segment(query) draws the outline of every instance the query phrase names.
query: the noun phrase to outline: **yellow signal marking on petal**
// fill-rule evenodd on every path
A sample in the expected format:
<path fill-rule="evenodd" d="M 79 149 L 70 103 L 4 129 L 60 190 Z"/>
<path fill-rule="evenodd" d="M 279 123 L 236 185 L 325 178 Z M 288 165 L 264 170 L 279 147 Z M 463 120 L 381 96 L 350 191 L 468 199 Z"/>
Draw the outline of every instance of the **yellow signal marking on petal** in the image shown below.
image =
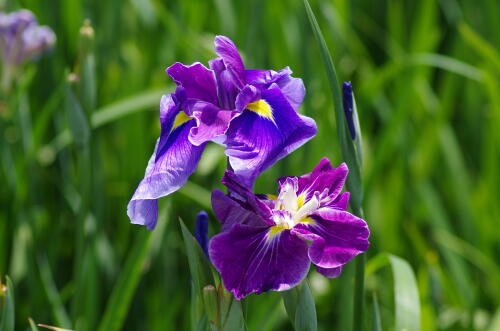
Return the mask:
<path fill-rule="evenodd" d="M 303 193 L 299 195 L 297 199 L 297 204 L 299 210 L 304 204 L 305 200 L 305 193 L 304 195 Z"/>
<path fill-rule="evenodd" d="M 302 219 L 299 223 L 305 224 L 316 225 L 316 223 L 313 219 L 309 217 L 306 217 Z"/>
<path fill-rule="evenodd" d="M 286 229 L 288 229 L 288 227 L 284 225 L 274 225 L 276 226 L 272 226 L 269 230 L 268 236 L 267 240 L 269 240 L 273 238 L 274 236 L 278 234 L 282 231 Z"/>
<path fill-rule="evenodd" d="M 261 99 L 259 100 L 248 104 L 246 108 L 257 113 L 257 114 L 261 116 L 269 119 L 273 121 L 274 120 L 271 106 L 270 106 L 265 100 Z"/>
<path fill-rule="evenodd" d="M 188 121 L 194 118 L 189 116 L 183 111 L 180 111 L 176 116 L 173 123 L 172 130 L 176 129 L 178 127 Z"/>
<path fill-rule="evenodd" d="M 277 200 L 277 196 L 272 194 L 268 194 L 266 195 L 268 200 Z"/>

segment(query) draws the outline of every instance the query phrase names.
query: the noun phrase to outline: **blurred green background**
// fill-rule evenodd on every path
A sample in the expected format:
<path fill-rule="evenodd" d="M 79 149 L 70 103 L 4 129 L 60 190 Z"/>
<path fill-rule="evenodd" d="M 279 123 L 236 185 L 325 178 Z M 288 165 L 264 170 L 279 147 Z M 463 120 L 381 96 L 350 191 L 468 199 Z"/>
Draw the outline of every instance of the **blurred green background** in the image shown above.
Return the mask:
<path fill-rule="evenodd" d="M 28 316 L 37 322 L 81 330 L 190 330 L 190 277 L 178 220 L 180 216 L 192 230 L 198 210 L 210 210 L 210 190 L 218 186 L 226 162 L 219 147 L 212 144 L 205 154 L 199 168 L 184 189 L 160 201 L 162 211 L 157 230 L 150 232 L 129 223 L 125 207 L 143 174 L 159 133 L 158 107 L 161 94 L 172 91 L 173 85 L 163 70 L 175 61 L 206 63 L 213 56 L 213 35 L 223 34 L 234 40 L 243 54 L 246 67 L 280 69 L 288 65 L 304 82 L 308 91 L 301 112 L 316 119 L 320 131 L 313 140 L 260 176 L 255 191 L 275 193 L 275 177 L 308 173 L 324 155 L 337 164 L 341 161 L 335 126 L 333 104 L 319 50 L 308 21 L 302 0 L 276 1 L 187 0 L 181 1 L 137 0 L 76 1 L 0 0 L 0 8 L 7 11 L 28 7 L 42 23 L 53 27 L 58 39 L 53 52 L 24 67 L 15 93 L 16 107 L 2 117 L 0 189 L 0 275 L 8 274 L 14 282 L 17 330 L 29 329 Z M 367 268 L 367 313 L 371 312 L 373 292 L 380 300 L 383 330 L 392 329 L 393 303 L 391 274 L 378 268 L 372 257 L 385 251 L 411 262 L 419 287 L 422 330 L 500 330 L 500 161 L 500 2 L 496 0 L 468 1 L 446 0 L 310 1 L 335 61 L 340 79 L 353 82 L 363 137 L 364 151 L 365 215 L 372 232 Z M 94 123 L 87 143 L 85 127 L 72 141 L 68 123 L 67 73 L 72 70 L 83 76 L 80 28 L 87 17 L 94 27 L 96 101 L 82 106 Z M 350 330 L 353 263 L 338 280 L 326 280 L 311 270 L 309 278 L 316 301 L 320 330 Z M 251 296 L 247 301 L 247 322 L 250 330 L 287 330 L 291 328 L 278 293 Z M 211 235 L 219 228 L 211 213 Z M 103 316 L 114 317 L 103 325 Z"/>

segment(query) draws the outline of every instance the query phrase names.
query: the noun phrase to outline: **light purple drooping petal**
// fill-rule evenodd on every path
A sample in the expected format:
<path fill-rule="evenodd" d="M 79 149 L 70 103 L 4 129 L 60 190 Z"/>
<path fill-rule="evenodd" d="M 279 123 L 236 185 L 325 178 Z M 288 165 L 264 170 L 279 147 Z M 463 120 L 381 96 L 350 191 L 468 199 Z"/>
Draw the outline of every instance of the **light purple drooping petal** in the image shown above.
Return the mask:
<path fill-rule="evenodd" d="M 216 105 L 218 102 L 215 79 L 213 71 L 207 68 L 202 64 L 198 62 L 188 66 L 178 62 L 177 62 L 166 69 L 166 73 L 171 77 L 178 86 L 182 86 L 185 90 L 187 98 L 199 99 Z"/>
<path fill-rule="evenodd" d="M 316 270 L 324 276 L 328 278 L 335 278 L 339 277 L 342 272 L 343 268 L 343 266 L 338 267 L 334 268 L 324 268 L 317 266 L 315 266 Z"/>
<path fill-rule="evenodd" d="M 272 119 L 247 109 L 239 116 L 233 119 L 226 134 L 227 138 L 225 143 L 227 147 L 226 154 L 234 171 L 248 187 L 252 187 L 254 181 L 257 176 L 280 159 L 289 154 L 309 140 L 316 134 L 317 128 L 314 120 L 296 113 L 283 95 L 277 86 L 262 92 L 262 98 L 272 109 Z"/>
<path fill-rule="evenodd" d="M 225 134 L 231 120 L 237 113 L 235 111 L 223 110 L 212 104 L 207 102 L 193 99 L 191 99 L 186 102 L 186 107 L 188 111 L 196 120 L 196 126 L 192 128 L 189 137 L 191 143 L 198 146 L 210 140 L 213 140 Z"/>
<path fill-rule="evenodd" d="M 365 221 L 347 212 L 335 209 L 323 208 L 310 217 L 314 220 L 315 225 L 307 224 L 299 224 L 295 227 L 303 231 L 307 230 L 311 233 L 317 235 L 312 242 L 309 248 L 309 257 L 313 263 L 323 268 L 334 268 L 339 267 L 348 262 L 357 255 L 367 250 L 370 244 L 368 240 L 370 232 Z"/>
<path fill-rule="evenodd" d="M 262 293 L 270 290 L 281 291 L 286 290 L 298 284 L 306 277 L 310 264 L 307 254 L 307 244 L 302 240 L 290 234 L 289 230 L 282 231 L 269 238 L 269 227 L 254 227 L 242 225 L 234 225 L 230 231 L 221 233 L 212 238 L 209 245 L 209 253 L 211 261 L 220 274 L 224 285 L 238 300 L 252 293 Z"/>
<path fill-rule="evenodd" d="M 218 190 L 213 190 L 211 199 L 213 211 L 217 218 L 222 223 L 221 232 L 227 232 L 233 225 L 237 224 L 248 225 L 256 227 L 269 226 L 263 219 L 263 218 L 251 210 L 245 208 L 238 202 Z"/>
<path fill-rule="evenodd" d="M 292 71 L 287 67 L 277 72 L 273 70 L 245 70 L 246 83 L 259 87 L 261 89 L 266 89 L 275 83 L 281 90 L 286 99 L 288 100 L 294 110 L 297 110 L 301 105 L 305 96 L 306 91 L 302 79 L 291 77 Z"/>
<path fill-rule="evenodd" d="M 160 146 L 159 142 L 163 139 L 159 138 L 155 151 L 148 164 L 144 178 L 140 183 L 128 205 L 127 213 L 133 223 L 147 226 L 148 230 L 155 227 L 157 219 L 157 205 L 156 200 L 161 197 L 165 196 L 174 192 L 184 185 L 188 178 L 195 171 L 205 145 L 195 146 L 189 142 L 188 135 L 191 129 L 195 124 L 195 120 L 190 120 L 172 131 Z"/>
<path fill-rule="evenodd" d="M 218 56 L 221 57 L 224 62 L 226 69 L 234 76 L 233 78 L 237 83 L 237 87 L 242 88 L 245 83 L 245 78 L 244 65 L 240 55 L 237 48 L 233 42 L 228 38 L 224 36 L 215 36 L 215 51 Z"/>

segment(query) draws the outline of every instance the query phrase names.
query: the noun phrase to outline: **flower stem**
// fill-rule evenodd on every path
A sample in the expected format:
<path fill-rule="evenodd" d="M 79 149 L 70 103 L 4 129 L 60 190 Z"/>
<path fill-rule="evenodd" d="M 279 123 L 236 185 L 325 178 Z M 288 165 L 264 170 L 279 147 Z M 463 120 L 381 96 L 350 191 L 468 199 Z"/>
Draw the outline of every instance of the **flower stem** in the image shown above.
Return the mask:
<path fill-rule="evenodd" d="M 356 259 L 354 281 L 353 315 L 353 319 L 352 330 L 359 331 L 364 329 L 363 319 L 364 315 L 364 299 L 365 295 L 364 282 L 365 272 L 366 254 L 362 252 Z M 361 218 L 364 218 L 364 214 L 362 208 L 353 208 L 354 214 Z"/>
<path fill-rule="evenodd" d="M 363 324 L 364 302 L 364 279 L 365 267 L 366 255 L 363 253 L 357 257 L 356 261 L 355 280 L 354 296 L 353 321 L 353 326 L 352 330 L 363 330 Z"/>

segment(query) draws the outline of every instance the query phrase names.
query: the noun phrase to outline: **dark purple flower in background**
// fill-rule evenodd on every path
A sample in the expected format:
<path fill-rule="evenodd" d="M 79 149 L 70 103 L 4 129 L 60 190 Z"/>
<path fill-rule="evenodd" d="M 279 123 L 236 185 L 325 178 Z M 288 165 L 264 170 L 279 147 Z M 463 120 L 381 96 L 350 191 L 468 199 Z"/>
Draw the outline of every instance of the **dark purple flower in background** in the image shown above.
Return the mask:
<path fill-rule="evenodd" d="M 354 108 L 353 97 L 352 84 L 349 82 L 344 82 L 342 86 L 343 88 L 343 106 L 351 138 L 353 141 L 356 137 L 356 130 L 354 120 Z"/>
<path fill-rule="evenodd" d="M 201 211 L 197 216 L 195 225 L 194 236 L 198 242 L 207 257 L 208 257 L 208 215 L 205 211 Z"/>
<path fill-rule="evenodd" d="M 2 60 L 5 66 L 17 66 L 29 59 L 34 58 L 50 48 L 55 44 L 56 38 L 54 32 L 48 26 L 39 26 L 33 13 L 28 10 L 23 9 L 9 14 L 0 11 L 0 45 Z"/>
<path fill-rule="evenodd" d="M 340 193 L 348 173 L 347 165 L 343 164 L 337 168 L 332 168 L 328 159 L 323 159 L 312 172 L 300 177 L 287 177 L 279 179 L 279 196 L 256 196 L 243 184 L 233 172 L 227 171 L 222 181 L 231 194 L 227 195 L 215 189 L 212 196 L 212 203 L 215 214 L 222 224 L 221 233 L 213 237 L 209 244 L 209 253 L 212 263 L 220 273 L 225 287 L 239 300 L 251 293 L 260 293 L 271 290 L 279 291 L 286 290 L 299 284 L 307 275 L 311 262 L 315 265 L 318 272 L 330 278 L 339 276 L 344 265 L 357 255 L 367 250 L 369 246 L 369 230 L 365 221 L 347 212 L 349 192 Z"/>
<path fill-rule="evenodd" d="M 162 98 L 160 109 L 161 135 L 149 163 L 144 177 L 129 203 L 127 212 L 133 224 L 146 225 L 150 230 L 155 227 L 157 219 L 157 199 L 178 190 L 195 170 L 206 143 L 212 141 L 225 146 L 230 166 L 242 184 L 251 189 L 257 176 L 276 162 L 302 145 L 314 136 L 317 130 L 315 122 L 311 119 L 296 113 L 305 96 L 305 89 L 301 79 L 291 77 L 291 70 L 286 68 L 279 71 L 267 70 L 247 70 L 234 43 L 226 37 L 219 36 L 215 37 L 215 51 L 219 57 L 210 61 L 210 69 L 198 62 L 188 66 L 177 62 L 165 70 L 178 87 L 175 92 Z"/>

